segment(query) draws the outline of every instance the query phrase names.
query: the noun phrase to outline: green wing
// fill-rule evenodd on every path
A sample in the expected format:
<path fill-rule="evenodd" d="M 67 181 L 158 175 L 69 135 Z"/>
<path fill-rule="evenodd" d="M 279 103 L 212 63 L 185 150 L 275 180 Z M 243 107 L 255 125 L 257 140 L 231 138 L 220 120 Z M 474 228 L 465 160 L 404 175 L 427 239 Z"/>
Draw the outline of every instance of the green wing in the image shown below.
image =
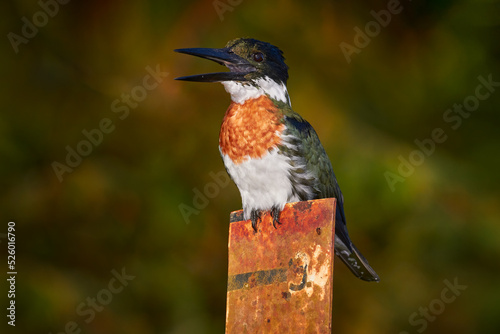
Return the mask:
<path fill-rule="evenodd" d="M 293 162 L 296 166 L 304 166 L 304 168 L 294 168 L 291 173 L 291 177 L 292 181 L 305 182 L 312 187 L 314 194 L 312 198 L 305 198 L 299 194 L 300 199 L 302 200 L 336 197 L 339 210 L 345 223 L 345 218 L 343 210 L 343 197 L 339 187 L 330 161 L 319 139 L 317 134 L 311 125 L 299 115 L 292 112 L 285 116 L 283 120 L 286 127 L 284 135 L 284 140 L 288 143 L 282 147 L 283 153 L 290 157 Z"/>
<path fill-rule="evenodd" d="M 335 253 L 357 277 L 367 281 L 379 281 L 379 277 L 364 257 L 351 242 L 346 226 L 346 220 L 343 205 L 343 198 L 329 159 L 315 131 L 310 124 L 299 115 L 288 109 L 283 118 L 286 129 L 282 137 L 284 143 L 280 148 L 282 153 L 289 157 L 293 167 L 290 172 L 290 178 L 294 190 L 301 200 L 335 197 L 337 199 L 335 233 Z M 312 189 L 313 196 L 308 192 L 304 189 Z"/>

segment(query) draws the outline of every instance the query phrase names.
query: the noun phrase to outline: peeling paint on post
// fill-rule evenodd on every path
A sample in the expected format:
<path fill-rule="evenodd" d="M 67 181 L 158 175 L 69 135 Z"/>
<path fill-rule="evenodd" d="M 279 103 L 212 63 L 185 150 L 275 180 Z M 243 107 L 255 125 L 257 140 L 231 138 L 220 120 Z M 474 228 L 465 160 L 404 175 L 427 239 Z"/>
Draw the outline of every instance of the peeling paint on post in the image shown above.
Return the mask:
<path fill-rule="evenodd" d="M 232 212 L 229 236 L 229 256 L 226 319 L 226 334 L 241 333 L 331 333 L 333 286 L 335 211 L 335 198 L 288 203 L 280 215 L 281 224 L 274 228 L 270 214 L 265 214 L 257 226 L 259 231 L 255 233 L 249 220 L 244 221 L 242 211 Z"/>

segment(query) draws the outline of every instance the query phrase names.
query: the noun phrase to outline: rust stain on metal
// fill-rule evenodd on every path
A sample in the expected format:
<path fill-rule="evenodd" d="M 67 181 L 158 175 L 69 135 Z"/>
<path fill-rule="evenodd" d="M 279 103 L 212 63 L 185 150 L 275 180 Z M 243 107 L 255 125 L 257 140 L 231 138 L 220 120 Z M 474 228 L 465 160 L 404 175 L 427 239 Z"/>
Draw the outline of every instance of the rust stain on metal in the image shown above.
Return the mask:
<path fill-rule="evenodd" d="M 333 275 L 335 199 L 322 199 L 287 204 L 280 216 L 281 223 L 276 230 L 272 224 L 272 218 L 269 213 L 263 215 L 258 227 L 258 233 L 254 233 L 250 221 L 243 221 L 242 211 L 232 212 L 230 218 L 228 284 L 226 318 L 226 333 L 331 333 L 333 286 Z"/>

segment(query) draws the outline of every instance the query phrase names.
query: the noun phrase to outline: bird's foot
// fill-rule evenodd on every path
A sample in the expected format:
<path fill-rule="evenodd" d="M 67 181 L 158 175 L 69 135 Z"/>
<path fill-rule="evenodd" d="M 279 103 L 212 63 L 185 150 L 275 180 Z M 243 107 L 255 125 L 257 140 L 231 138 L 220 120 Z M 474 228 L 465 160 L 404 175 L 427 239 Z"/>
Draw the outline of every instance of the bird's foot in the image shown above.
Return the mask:
<path fill-rule="evenodd" d="M 274 206 L 273 207 L 270 212 L 271 215 L 273 219 L 273 226 L 276 230 L 277 228 L 276 224 L 281 224 L 281 222 L 279 220 L 281 211 L 278 207 Z"/>
<path fill-rule="evenodd" d="M 256 233 L 258 232 L 257 227 L 257 223 L 261 221 L 261 211 L 259 210 L 252 210 L 250 214 L 250 218 L 254 232 Z"/>

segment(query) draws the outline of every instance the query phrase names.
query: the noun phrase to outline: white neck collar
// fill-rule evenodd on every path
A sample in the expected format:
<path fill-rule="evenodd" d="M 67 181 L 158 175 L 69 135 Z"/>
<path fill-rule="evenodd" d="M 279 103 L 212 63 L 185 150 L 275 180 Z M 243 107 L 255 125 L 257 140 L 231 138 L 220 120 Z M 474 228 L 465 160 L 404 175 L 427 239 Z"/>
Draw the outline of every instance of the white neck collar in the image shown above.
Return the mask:
<path fill-rule="evenodd" d="M 257 98 L 265 94 L 271 98 L 288 104 L 291 107 L 291 103 L 285 83 L 279 83 L 267 77 L 256 80 L 255 84 L 233 81 L 226 81 L 222 82 L 226 90 L 231 96 L 233 102 L 241 104 L 250 99 Z"/>

